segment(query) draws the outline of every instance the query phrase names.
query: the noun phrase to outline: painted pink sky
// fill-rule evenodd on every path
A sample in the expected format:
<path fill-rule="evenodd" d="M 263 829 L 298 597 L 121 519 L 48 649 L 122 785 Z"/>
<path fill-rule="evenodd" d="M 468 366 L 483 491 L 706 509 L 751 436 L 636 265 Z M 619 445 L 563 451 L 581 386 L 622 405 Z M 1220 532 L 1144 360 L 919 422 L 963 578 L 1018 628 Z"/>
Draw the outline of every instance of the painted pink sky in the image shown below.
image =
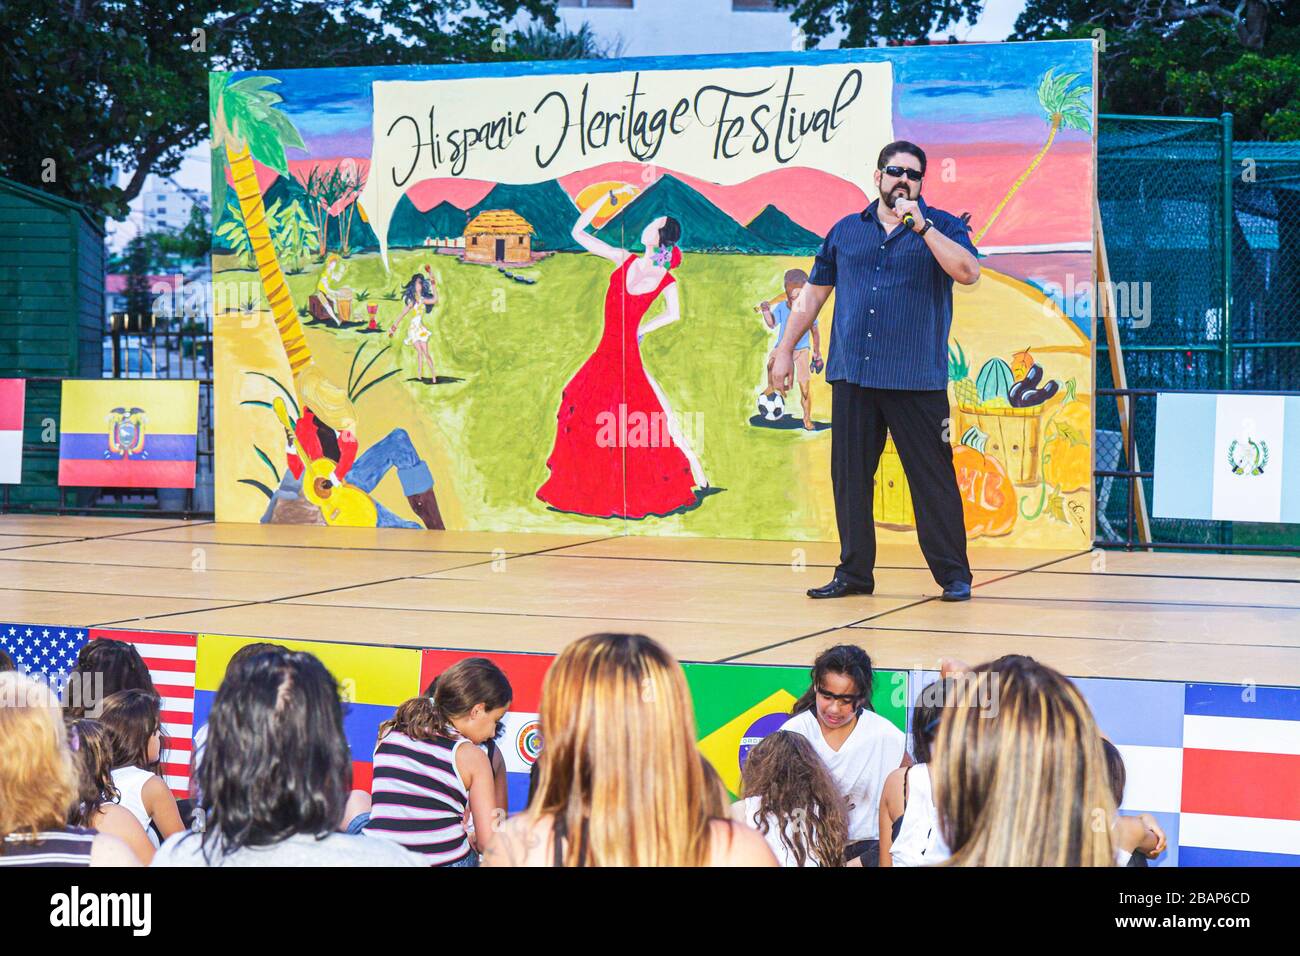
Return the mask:
<path fill-rule="evenodd" d="M 1089 241 L 1091 234 L 1091 144 L 1058 141 L 1004 209 L 980 243 L 989 247 Z M 824 235 L 835 221 L 862 208 L 875 196 L 838 177 L 808 168 L 786 168 L 765 173 L 739 184 L 724 187 L 687 174 L 664 169 L 694 188 L 741 224 L 746 224 L 770 202 L 817 235 Z M 955 214 L 970 212 L 972 229 L 978 232 L 1014 182 L 1031 163 L 1036 151 L 1017 144 L 955 143 L 929 146 L 925 195 L 927 202 Z M 466 210 L 483 199 L 495 184 L 487 181 L 443 178 L 416 183 L 406 193 L 417 208 L 424 212 L 444 201 Z M 635 162 L 606 163 L 559 178 L 559 185 L 572 197 L 594 181 L 623 181 L 641 185 L 643 166 Z M 304 176 L 314 165 L 331 170 L 341 158 L 290 161 L 290 173 Z M 274 172 L 256 163 L 259 186 L 264 192 L 276 178 Z M 361 169 L 368 172 L 369 160 L 356 159 Z"/>

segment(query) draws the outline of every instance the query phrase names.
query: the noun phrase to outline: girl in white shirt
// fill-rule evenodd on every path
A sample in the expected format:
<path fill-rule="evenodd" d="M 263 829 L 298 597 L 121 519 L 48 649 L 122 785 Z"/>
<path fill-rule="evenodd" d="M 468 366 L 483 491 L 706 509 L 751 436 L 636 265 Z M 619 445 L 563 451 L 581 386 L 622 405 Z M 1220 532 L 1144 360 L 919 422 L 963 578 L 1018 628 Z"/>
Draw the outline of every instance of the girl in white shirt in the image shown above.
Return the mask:
<path fill-rule="evenodd" d="M 750 751 L 743 767 L 742 782 L 743 799 L 732 805 L 732 818 L 761 832 L 781 866 L 793 867 L 843 866 L 847 830 L 847 815 L 839 788 L 807 739 L 795 733 L 778 731 L 767 736 Z"/>
<path fill-rule="evenodd" d="M 912 765 L 894 770 L 886 780 L 880 806 L 880 867 L 904 867 L 932 865 L 947 859 L 949 852 L 941 837 L 933 799 L 929 767 L 933 744 L 942 714 L 946 684 L 937 680 L 922 689 L 913 706 L 911 717 Z"/>
<path fill-rule="evenodd" d="M 895 725 L 870 709 L 873 674 L 871 661 L 865 650 L 855 645 L 837 645 L 821 653 L 814 662 L 810 689 L 794 704 L 793 715 L 781 728 L 804 736 L 826 765 L 848 806 L 848 842 L 845 854 L 847 865 L 876 866 L 879 854 L 879 803 L 885 780 L 894 769 L 911 763 L 905 752 L 905 735 Z"/>
<path fill-rule="evenodd" d="M 159 773 L 162 745 L 160 697 L 145 690 L 124 690 L 110 695 L 105 699 L 99 720 L 107 732 L 109 742 L 112 783 L 118 794 L 116 802 L 134 815 L 156 848 L 162 840 L 184 829 L 175 798 Z"/>
<path fill-rule="evenodd" d="M 77 771 L 79 792 L 77 803 L 69 817 L 70 825 L 113 835 L 122 840 L 143 865 L 148 865 L 154 856 L 155 846 L 135 816 L 124 807 L 116 804 L 119 794 L 111 779 L 110 746 L 106 730 L 97 720 L 83 719 L 72 722 L 68 727 L 68 741 Z"/>

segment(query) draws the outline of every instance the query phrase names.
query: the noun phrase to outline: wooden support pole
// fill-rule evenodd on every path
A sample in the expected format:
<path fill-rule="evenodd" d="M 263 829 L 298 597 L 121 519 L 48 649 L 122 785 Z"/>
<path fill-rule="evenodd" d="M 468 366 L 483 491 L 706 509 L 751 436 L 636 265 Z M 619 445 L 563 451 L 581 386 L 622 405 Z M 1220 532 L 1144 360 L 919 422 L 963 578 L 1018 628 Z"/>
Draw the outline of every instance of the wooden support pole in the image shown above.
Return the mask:
<path fill-rule="evenodd" d="M 1098 295 L 1094 297 L 1096 306 L 1103 321 L 1112 373 L 1112 380 L 1116 389 L 1127 389 L 1128 385 L 1116 313 L 1116 304 L 1111 280 L 1098 200 L 1094 193 L 1094 245 Z M 1141 471 L 1135 439 L 1130 436 L 1130 395 L 1118 395 L 1117 404 L 1125 457 L 1132 451 L 1129 469 L 1135 472 Z M 1142 479 L 1136 478 L 1130 482 L 1130 492 L 1134 497 L 1133 505 L 1136 518 L 1138 540 L 1145 545 L 1151 542 L 1150 525 Z"/>

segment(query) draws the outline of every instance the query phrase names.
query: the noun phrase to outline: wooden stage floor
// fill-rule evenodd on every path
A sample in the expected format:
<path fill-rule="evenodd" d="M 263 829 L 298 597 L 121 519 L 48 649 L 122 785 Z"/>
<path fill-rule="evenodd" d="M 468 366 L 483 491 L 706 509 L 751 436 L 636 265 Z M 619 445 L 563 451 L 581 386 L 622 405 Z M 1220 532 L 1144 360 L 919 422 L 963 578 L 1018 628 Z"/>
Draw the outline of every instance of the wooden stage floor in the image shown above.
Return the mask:
<path fill-rule="evenodd" d="M 934 668 L 943 655 L 978 661 L 1013 652 L 1027 654 L 1072 675 L 1300 686 L 1300 559 L 1202 554 L 1050 552 L 974 547 L 975 599 L 966 604 L 943 604 L 916 548 L 881 548 L 875 595 L 820 602 L 808 600 L 803 591 L 828 581 L 839 551 L 835 544 L 501 533 L 309 528 L 137 519 L 0 515 L 0 621 L 78 626 L 103 626 L 409 646 L 555 652 L 578 635 L 600 630 L 641 631 L 663 642 L 682 660 L 807 665 L 821 648 L 839 642 L 861 643 L 881 667 Z"/>

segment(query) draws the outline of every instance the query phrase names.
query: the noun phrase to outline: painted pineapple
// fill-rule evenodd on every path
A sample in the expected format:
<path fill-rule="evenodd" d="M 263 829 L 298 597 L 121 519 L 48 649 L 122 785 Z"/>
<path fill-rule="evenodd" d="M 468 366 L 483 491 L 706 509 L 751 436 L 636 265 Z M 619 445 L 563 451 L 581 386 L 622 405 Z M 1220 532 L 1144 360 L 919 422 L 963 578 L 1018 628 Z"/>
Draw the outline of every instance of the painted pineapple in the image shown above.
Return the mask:
<path fill-rule="evenodd" d="M 980 399 L 976 384 L 969 376 L 969 364 L 959 343 L 954 343 L 956 347 L 955 355 L 951 345 L 948 350 L 948 376 L 953 385 L 954 397 L 959 405 L 972 407 L 980 405 Z"/>

